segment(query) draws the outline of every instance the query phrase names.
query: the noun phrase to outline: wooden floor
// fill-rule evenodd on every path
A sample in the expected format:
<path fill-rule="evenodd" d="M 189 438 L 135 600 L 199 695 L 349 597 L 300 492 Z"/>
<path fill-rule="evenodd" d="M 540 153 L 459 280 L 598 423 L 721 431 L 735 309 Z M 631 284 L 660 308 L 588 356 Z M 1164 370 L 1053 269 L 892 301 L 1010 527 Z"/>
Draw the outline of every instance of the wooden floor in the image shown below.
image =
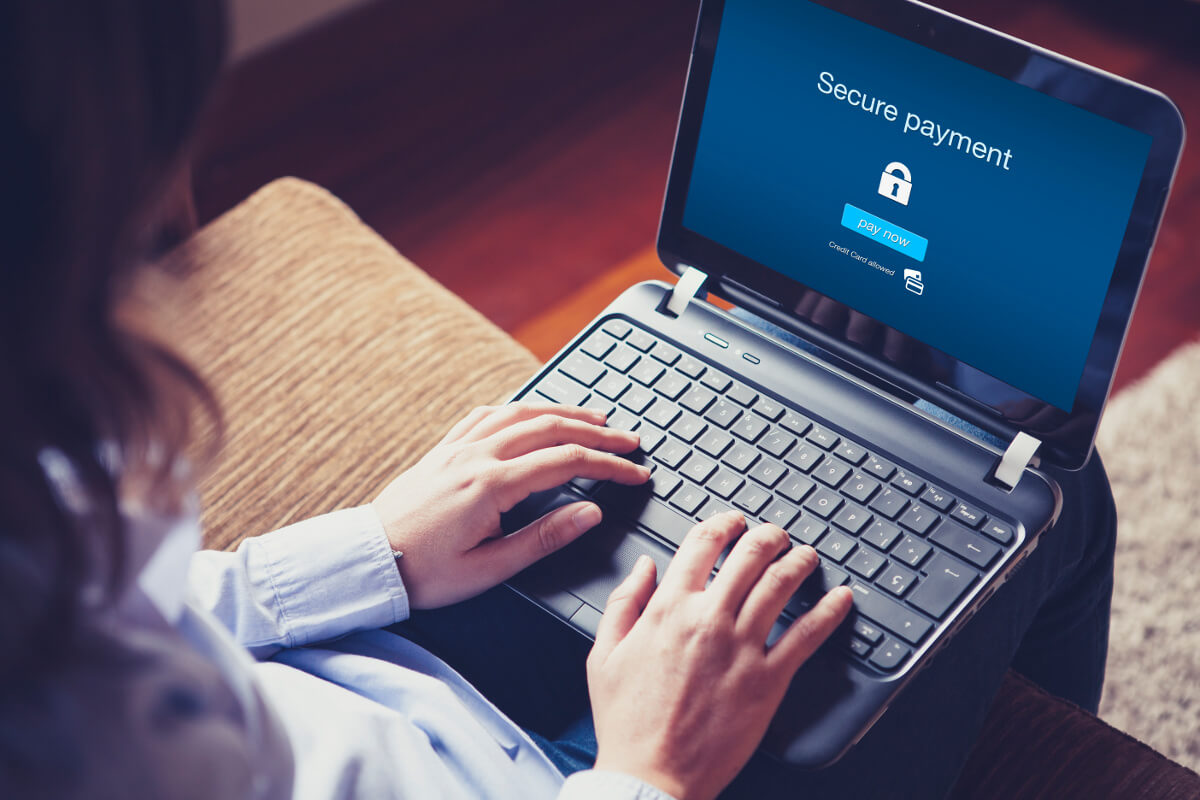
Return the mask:
<path fill-rule="evenodd" d="M 235 67 L 214 107 L 198 154 L 195 181 L 200 218 L 211 219 L 275 176 L 297 175 L 327 186 L 412 260 L 545 358 L 625 287 L 646 278 L 670 278 L 652 250 L 696 11 L 694 0 L 609 0 L 603 4 L 548 0 L 446 0 L 420 4 L 377 1 Z M 1193 122 L 1200 118 L 1200 6 L 1180 0 L 975 3 L 947 0 L 941 4 L 1018 36 L 1156 87 L 1171 95 Z M 1200 334 L 1200 276 L 1192 234 L 1200 220 L 1200 152 L 1186 153 L 1118 375 L 1121 386 L 1145 372 L 1179 343 Z"/>

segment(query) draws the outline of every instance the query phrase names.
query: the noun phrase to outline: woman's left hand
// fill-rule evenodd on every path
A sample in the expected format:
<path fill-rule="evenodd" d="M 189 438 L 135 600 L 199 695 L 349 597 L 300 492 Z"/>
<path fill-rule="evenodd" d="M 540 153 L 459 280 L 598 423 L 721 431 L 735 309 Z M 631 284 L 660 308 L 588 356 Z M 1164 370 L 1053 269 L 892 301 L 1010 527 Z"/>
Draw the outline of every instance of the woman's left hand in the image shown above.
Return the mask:
<path fill-rule="evenodd" d="M 500 583 L 595 526 L 601 519 L 600 508 L 591 502 L 574 503 L 555 510 L 515 533 L 501 537 L 500 516 L 534 492 L 550 489 L 578 476 L 632 485 L 644 483 L 650 470 L 616 454 L 633 452 L 640 441 L 635 433 L 604 427 L 605 415 L 588 409 L 548 404 L 517 403 L 499 407 L 478 407 L 455 426 L 429 454 L 390 483 L 373 503 L 393 549 L 404 552 L 398 563 L 413 608 L 435 608 L 464 600 Z"/>

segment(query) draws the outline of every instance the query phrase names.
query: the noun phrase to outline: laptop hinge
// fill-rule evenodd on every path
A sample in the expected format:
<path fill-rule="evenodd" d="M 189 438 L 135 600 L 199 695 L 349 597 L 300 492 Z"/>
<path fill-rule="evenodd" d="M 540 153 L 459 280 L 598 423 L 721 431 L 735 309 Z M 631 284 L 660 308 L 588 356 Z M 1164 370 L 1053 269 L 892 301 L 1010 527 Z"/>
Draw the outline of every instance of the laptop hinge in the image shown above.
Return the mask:
<path fill-rule="evenodd" d="M 659 312 L 673 318 L 679 317 L 687 307 L 689 303 L 701 290 L 708 276 L 704 272 L 689 266 L 685 270 L 678 281 L 657 308 Z"/>
<path fill-rule="evenodd" d="M 992 481 L 1011 491 L 1019 482 L 1025 470 L 1034 463 L 1037 451 L 1042 444 L 1041 440 L 1024 432 L 1019 432 L 998 461 L 990 477 Z"/>

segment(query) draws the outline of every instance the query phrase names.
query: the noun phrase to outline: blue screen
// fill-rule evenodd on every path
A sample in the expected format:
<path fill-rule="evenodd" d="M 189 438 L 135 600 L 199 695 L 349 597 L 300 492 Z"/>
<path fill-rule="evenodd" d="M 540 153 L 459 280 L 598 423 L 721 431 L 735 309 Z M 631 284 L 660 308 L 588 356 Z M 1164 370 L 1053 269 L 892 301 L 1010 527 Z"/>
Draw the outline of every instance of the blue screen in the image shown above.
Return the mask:
<path fill-rule="evenodd" d="M 1150 148 L 1150 136 L 814 4 L 792 0 L 726 0 L 683 219 L 684 227 L 831 297 L 1054 406 L 1070 412 Z"/>

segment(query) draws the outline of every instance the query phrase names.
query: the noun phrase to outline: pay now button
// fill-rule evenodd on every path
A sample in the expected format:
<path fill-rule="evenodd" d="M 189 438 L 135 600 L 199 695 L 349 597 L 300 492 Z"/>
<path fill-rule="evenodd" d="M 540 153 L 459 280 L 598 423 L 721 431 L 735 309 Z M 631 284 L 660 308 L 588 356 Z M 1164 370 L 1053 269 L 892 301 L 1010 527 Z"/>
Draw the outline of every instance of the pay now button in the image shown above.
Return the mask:
<path fill-rule="evenodd" d="M 844 208 L 841 225 L 867 238 L 880 243 L 920 262 L 924 261 L 929 240 L 847 203 Z"/>

